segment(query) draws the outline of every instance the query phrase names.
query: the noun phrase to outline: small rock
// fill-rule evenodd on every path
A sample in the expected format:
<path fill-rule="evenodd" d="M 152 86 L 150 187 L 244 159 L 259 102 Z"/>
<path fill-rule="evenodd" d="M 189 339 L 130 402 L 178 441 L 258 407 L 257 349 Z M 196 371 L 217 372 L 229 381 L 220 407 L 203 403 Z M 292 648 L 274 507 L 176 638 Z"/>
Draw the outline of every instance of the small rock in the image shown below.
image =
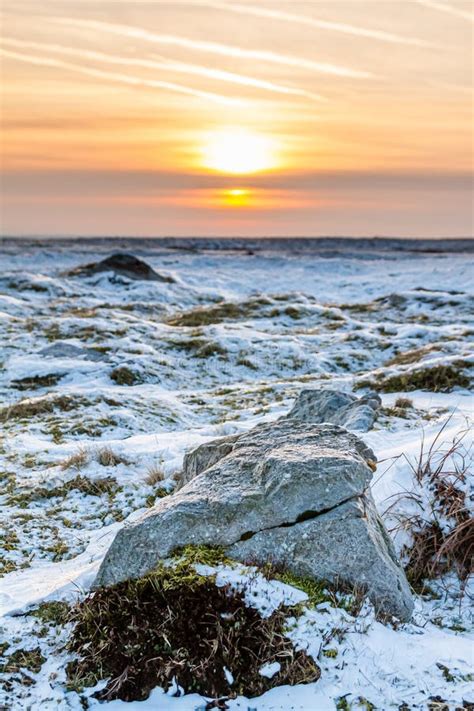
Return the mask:
<path fill-rule="evenodd" d="M 286 417 L 292 419 L 310 423 L 319 424 L 329 422 L 343 426 L 352 431 L 366 432 L 371 429 L 376 418 L 378 410 L 381 405 L 381 399 L 377 394 L 373 393 L 361 398 L 350 394 L 326 388 L 318 390 L 314 389 L 301 391 L 291 411 Z"/>

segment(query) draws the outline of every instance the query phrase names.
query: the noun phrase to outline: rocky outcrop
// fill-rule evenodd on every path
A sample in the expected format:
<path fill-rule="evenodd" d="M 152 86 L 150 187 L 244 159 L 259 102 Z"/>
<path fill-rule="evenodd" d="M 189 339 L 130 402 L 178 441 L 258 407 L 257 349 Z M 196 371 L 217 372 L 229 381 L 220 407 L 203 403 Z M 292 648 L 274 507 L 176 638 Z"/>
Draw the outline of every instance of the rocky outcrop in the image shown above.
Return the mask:
<path fill-rule="evenodd" d="M 378 609 L 405 620 L 410 617 L 412 606 L 411 594 L 403 572 L 398 563 L 390 540 L 376 511 L 369 489 L 375 455 L 360 439 L 340 426 L 328 423 L 316 425 L 287 416 L 274 423 L 261 425 L 243 435 L 224 438 L 200 447 L 187 457 L 185 481 L 179 491 L 159 501 L 154 508 L 118 533 L 102 564 L 95 582 L 96 586 L 110 585 L 129 578 L 140 577 L 154 568 L 160 559 L 166 558 L 185 545 L 203 543 L 224 546 L 229 555 L 240 561 L 273 562 L 284 565 L 295 574 L 348 584 L 365 590 Z"/>
<path fill-rule="evenodd" d="M 374 392 L 359 399 L 354 395 L 330 389 L 311 390 L 307 389 L 301 392 L 287 417 L 309 423 L 320 424 L 324 422 L 329 422 L 343 426 L 352 431 L 366 432 L 371 429 L 377 416 L 377 412 L 381 405 L 381 397 Z"/>
<path fill-rule="evenodd" d="M 67 276 L 91 276 L 103 272 L 112 272 L 117 275 L 125 277 L 132 280 L 142 280 L 172 283 L 175 281 L 171 276 L 159 274 L 154 270 L 145 262 L 130 254 L 124 253 L 115 253 L 101 261 L 91 263 L 77 267 L 67 272 Z"/>

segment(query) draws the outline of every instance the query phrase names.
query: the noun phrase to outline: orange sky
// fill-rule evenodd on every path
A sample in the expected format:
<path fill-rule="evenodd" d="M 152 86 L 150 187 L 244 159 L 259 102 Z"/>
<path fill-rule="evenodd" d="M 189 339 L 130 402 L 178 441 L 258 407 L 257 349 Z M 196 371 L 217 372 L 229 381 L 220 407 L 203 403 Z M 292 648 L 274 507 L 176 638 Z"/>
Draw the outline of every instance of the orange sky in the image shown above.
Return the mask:
<path fill-rule="evenodd" d="M 3 234 L 168 235 L 351 235 L 466 236 L 472 234 L 471 180 L 472 160 L 472 3 L 450 0 L 387 0 L 235 2 L 196 0 L 3 0 L 0 44 L 2 67 L 2 184 L 1 229 Z"/>

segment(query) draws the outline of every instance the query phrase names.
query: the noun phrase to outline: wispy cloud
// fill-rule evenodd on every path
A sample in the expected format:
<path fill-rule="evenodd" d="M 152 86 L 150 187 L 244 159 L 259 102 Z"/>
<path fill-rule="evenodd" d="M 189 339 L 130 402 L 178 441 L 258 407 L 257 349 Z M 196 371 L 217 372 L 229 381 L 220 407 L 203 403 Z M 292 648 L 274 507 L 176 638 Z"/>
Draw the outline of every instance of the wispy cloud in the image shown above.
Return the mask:
<path fill-rule="evenodd" d="M 256 61 L 261 61 L 304 69 L 314 72 L 357 79 L 374 78 L 374 73 L 349 67 L 322 62 L 318 62 L 298 57 L 257 49 L 247 49 L 236 46 L 172 35 L 159 34 L 140 28 L 127 25 L 88 20 L 68 18 L 53 18 L 55 22 L 74 27 L 94 29 L 98 31 L 170 46 L 177 46 L 185 49 L 218 54 L 218 55 Z"/>
<path fill-rule="evenodd" d="M 416 0 L 419 4 L 432 9 L 447 13 L 460 18 L 465 19 L 471 22 L 474 22 L 474 14 L 453 6 L 449 4 L 435 0 Z"/>
<path fill-rule="evenodd" d="M 123 57 L 90 50 L 73 48 L 55 44 L 23 41 L 13 38 L 2 37 L 0 41 L 5 45 L 18 48 L 37 50 L 68 55 L 84 59 L 115 64 L 161 70 L 199 76 L 221 81 L 255 88 L 280 94 L 300 96 L 313 100 L 326 100 L 319 94 L 292 87 L 288 87 L 272 82 L 240 74 L 188 63 L 178 62 L 159 56 L 152 59 L 143 59 L 131 57 Z"/>
<path fill-rule="evenodd" d="M 183 85 L 165 81 L 147 79 L 139 77 L 96 69 L 78 64 L 67 62 L 54 58 L 20 53 L 0 48 L 0 54 L 15 60 L 24 62 L 39 66 L 46 66 L 64 69 L 80 73 L 89 76 L 97 78 L 125 84 L 132 86 L 137 86 L 168 90 L 170 91 L 193 96 L 226 105 L 240 105 L 245 102 L 239 99 L 228 97 L 213 93 L 202 91 Z"/>
<path fill-rule="evenodd" d="M 350 24 L 324 20 L 307 16 L 256 6 L 206 0 L 193 0 L 193 4 L 236 13 L 283 21 L 360 37 L 368 38 L 385 42 L 422 47 L 432 47 L 437 46 L 421 38 L 404 36 L 389 32 L 357 26 Z"/>

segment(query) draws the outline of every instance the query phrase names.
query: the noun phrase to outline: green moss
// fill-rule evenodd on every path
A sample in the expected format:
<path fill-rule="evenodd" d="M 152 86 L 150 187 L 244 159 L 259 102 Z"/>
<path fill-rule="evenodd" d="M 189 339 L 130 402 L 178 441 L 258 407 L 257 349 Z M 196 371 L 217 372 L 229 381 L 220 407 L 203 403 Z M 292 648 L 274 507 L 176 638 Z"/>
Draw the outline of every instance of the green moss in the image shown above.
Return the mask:
<path fill-rule="evenodd" d="M 198 545 L 188 545 L 174 552 L 174 558 L 179 560 L 186 565 L 199 564 L 213 566 L 217 566 L 223 564 L 230 564 L 235 563 L 225 553 L 225 549 L 222 547 L 200 544 Z"/>
<path fill-rule="evenodd" d="M 159 487 L 153 494 L 151 494 L 147 497 L 145 501 L 145 507 L 151 508 L 155 503 L 157 499 L 163 498 L 169 495 L 169 491 L 163 487 Z"/>
<path fill-rule="evenodd" d="M 308 595 L 308 601 L 311 606 L 315 606 L 323 602 L 330 601 L 333 599 L 328 591 L 325 583 L 309 578 L 300 577 L 293 574 L 288 571 L 282 572 L 275 572 L 272 577 L 284 583 L 301 590 Z"/>
<path fill-rule="evenodd" d="M 339 697 L 336 702 L 336 707 L 337 711 L 351 711 L 351 706 L 346 697 L 344 695 L 343 697 Z"/>

